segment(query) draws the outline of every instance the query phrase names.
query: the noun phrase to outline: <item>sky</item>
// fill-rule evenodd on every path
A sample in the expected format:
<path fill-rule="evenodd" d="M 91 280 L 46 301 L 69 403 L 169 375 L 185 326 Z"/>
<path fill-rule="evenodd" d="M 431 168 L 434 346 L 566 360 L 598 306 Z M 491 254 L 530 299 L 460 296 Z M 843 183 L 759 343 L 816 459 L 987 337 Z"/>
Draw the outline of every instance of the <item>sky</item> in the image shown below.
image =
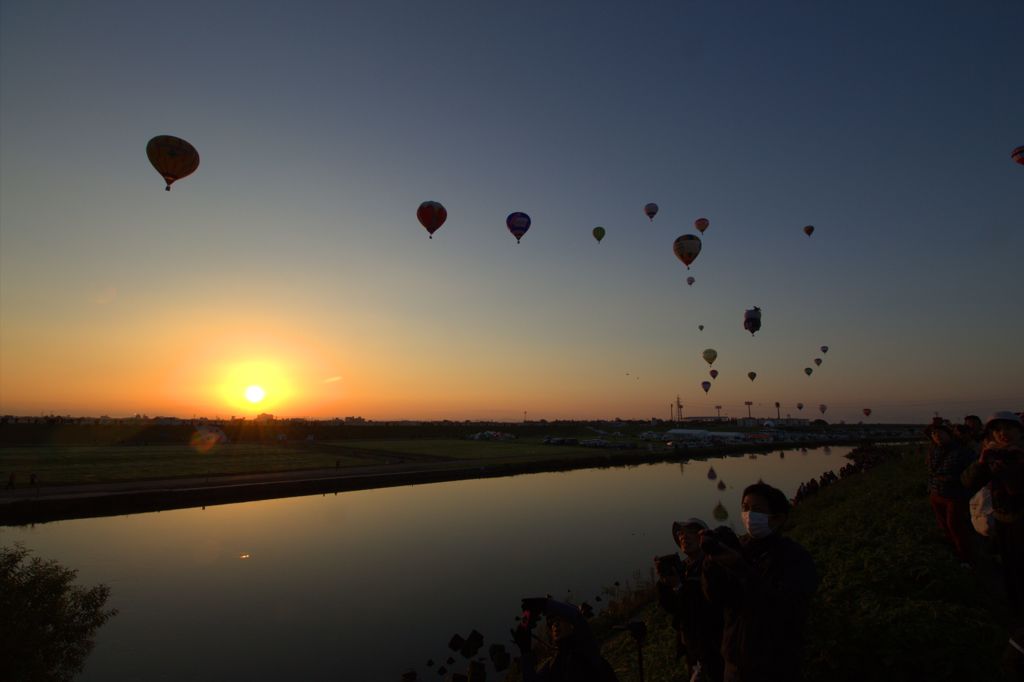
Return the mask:
<path fill-rule="evenodd" d="M 1022 278 L 1024 168 L 1009 157 L 1024 141 L 1024 61 L 1018 41 L 1024 6 L 1019 0 L 826 3 L 806 2 L 406 2 L 20 2 L 0 2 L 0 414 L 22 414 L 333 417 L 357 414 L 372 419 L 666 418 L 678 394 L 685 416 L 752 413 L 815 416 L 826 403 L 826 419 L 902 422 L 1024 408 Z M 158 134 L 178 135 L 198 148 L 202 164 L 168 192 L 145 156 L 146 141 Z M 710 221 L 701 253 L 687 272 L 670 247 L 701 216 Z M 450 216 L 431 241 L 415 218 L 416 207 L 425 200 L 441 201 Z M 533 224 L 518 246 L 504 223 L 514 210 L 530 214 Z M 763 310 L 763 328 L 753 337 L 742 328 L 743 312 L 755 305 Z M 710 346 L 719 353 L 712 389 L 701 352 Z M 244 397 L 252 384 L 267 392 L 258 404 Z M 652 200 L 661 208 L 652 222 L 642 212 Z M 590 234 L 598 224 L 608 231 L 600 244 Z"/>

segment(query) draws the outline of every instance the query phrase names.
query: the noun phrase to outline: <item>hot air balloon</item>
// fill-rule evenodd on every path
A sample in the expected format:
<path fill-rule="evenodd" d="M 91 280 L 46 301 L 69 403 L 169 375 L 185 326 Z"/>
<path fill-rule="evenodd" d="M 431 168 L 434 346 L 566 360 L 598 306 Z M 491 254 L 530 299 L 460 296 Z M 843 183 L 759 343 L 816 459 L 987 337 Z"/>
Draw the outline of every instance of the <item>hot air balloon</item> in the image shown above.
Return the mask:
<path fill-rule="evenodd" d="M 701 239 L 695 235 L 682 235 L 675 240 L 673 244 L 673 251 L 678 259 L 684 263 L 688 269 L 691 264 L 699 254 L 701 250 Z"/>
<path fill-rule="evenodd" d="M 749 379 L 753 382 L 756 378 L 757 376 L 756 372 L 750 371 L 747 375 Z"/>
<path fill-rule="evenodd" d="M 809 367 L 805 367 L 804 371 L 807 376 L 809 376 L 813 373 L 813 369 Z"/>
<path fill-rule="evenodd" d="M 820 358 L 816 358 L 815 357 L 814 362 L 816 366 L 820 366 L 822 364 L 823 360 Z"/>
<path fill-rule="evenodd" d="M 743 326 L 747 330 L 753 335 L 761 329 L 761 311 L 759 307 L 756 306 L 751 309 L 745 311 Z"/>
<path fill-rule="evenodd" d="M 704 218 L 700 218 L 695 221 L 694 226 L 699 232 L 703 234 L 705 230 L 709 227 L 710 223 L 708 219 Z"/>
<path fill-rule="evenodd" d="M 146 148 L 147 156 L 152 165 L 164 179 L 166 183 L 165 189 L 169 192 L 173 183 L 191 174 L 199 167 L 199 155 L 195 148 L 185 140 L 170 135 L 159 135 L 148 141 Z"/>
<path fill-rule="evenodd" d="M 829 346 L 826 346 L 824 345 L 820 347 L 820 349 L 822 353 L 827 353 L 829 349 Z"/>
<path fill-rule="evenodd" d="M 865 417 L 869 417 L 872 413 L 872 409 L 868 408 L 864 408 L 862 411 Z"/>
<path fill-rule="evenodd" d="M 707 381 L 702 381 L 701 386 L 706 394 L 709 392 L 711 386 L 711 382 Z"/>
<path fill-rule="evenodd" d="M 796 405 L 797 409 L 801 411 L 804 407 L 804 405 L 802 402 L 798 402 Z"/>
<path fill-rule="evenodd" d="M 705 330 L 704 329 L 704 325 L 700 324 L 702 325 L 698 325 L 698 329 L 701 331 Z"/>
<path fill-rule="evenodd" d="M 722 522 L 726 521 L 728 518 L 728 512 L 726 508 L 725 508 L 720 501 L 713 509 L 713 516 L 717 521 Z"/>
<path fill-rule="evenodd" d="M 690 276 L 688 277 L 687 277 L 686 281 L 689 286 L 692 286 L 695 281 L 695 277 Z"/>
<path fill-rule="evenodd" d="M 659 208 L 656 203 L 650 202 L 652 203 L 647 203 L 644 207 L 644 212 L 651 222 L 658 212 Z"/>
<path fill-rule="evenodd" d="M 726 485 L 723 481 L 719 481 L 717 485 L 717 489 L 721 491 L 726 489 Z"/>
<path fill-rule="evenodd" d="M 712 379 L 717 379 L 718 374 L 719 376 L 719 371 L 714 369 L 711 369 L 709 373 Z"/>
<path fill-rule="evenodd" d="M 1014 149 L 1011 153 L 1011 157 L 1016 163 L 1020 164 L 1024 164 L 1024 146 L 1021 146 Z"/>
<path fill-rule="evenodd" d="M 434 232 L 442 226 L 447 218 L 447 212 L 443 205 L 435 201 L 424 201 L 419 207 L 416 214 L 419 221 L 428 232 L 431 239 Z"/>
<path fill-rule="evenodd" d="M 710 480 L 714 480 L 717 478 L 717 474 L 714 469 L 713 467 L 710 467 L 706 477 Z"/>
<path fill-rule="evenodd" d="M 525 234 L 531 226 L 531 220 L 529 216 L 522 212 L 514 212 L 508 216 L 506 222 L 508 229 L 516 239 L 518 244 L 520 240 Z"/>
<path fill-rule="evenodd" d="M 827 405 L 823 404 L 820 404 L 819 407 L 820 412 L 823 414 L 825 413 L 827 409 Z"/>
<path fill-rule="evenodd" d="M 812 235 L 815 229 L 813 225 L 808 225 L 803 228 L 804 233 L 809 237 Z"/>
<path fill-rule="evenodd" d="M 703 351 L 702 356 L 705 361 L 710 365 L 712 365 L 716 359 L 718 355 L 716 351 L 712 348 L 708 348 Z"/>
<path fill-rule="evenodd" d="M 605 228 L 598 226 L 593 229 L 592 234 L 599 244 L 604 237 L 606 233 Z"/>

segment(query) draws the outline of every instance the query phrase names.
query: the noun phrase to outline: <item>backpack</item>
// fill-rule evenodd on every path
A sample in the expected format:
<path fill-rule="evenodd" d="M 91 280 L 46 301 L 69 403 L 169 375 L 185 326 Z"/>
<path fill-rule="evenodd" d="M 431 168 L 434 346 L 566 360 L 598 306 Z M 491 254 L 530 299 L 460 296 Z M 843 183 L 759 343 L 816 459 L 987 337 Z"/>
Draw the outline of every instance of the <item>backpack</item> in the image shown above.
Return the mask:
<path fill-rule="evenodd" d="M 989 537 L 993 534 L 995 522 L 993 516 L 993 509 L 992 504 L 991 491 L 988 485 L 981 488 L 971 499 L 969 503 L 970 514 L 972 523 L 976 531 L 983 536 Z"/>

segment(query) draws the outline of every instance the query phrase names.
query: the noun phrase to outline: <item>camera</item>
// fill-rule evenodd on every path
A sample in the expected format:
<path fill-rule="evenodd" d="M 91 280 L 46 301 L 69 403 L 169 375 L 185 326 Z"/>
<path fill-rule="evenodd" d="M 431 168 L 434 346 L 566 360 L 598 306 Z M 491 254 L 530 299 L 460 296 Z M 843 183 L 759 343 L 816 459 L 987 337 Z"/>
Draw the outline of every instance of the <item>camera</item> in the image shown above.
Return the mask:
<path fill-rule="evenodd" d="M 705 554 L 712 555 L 722 551 L 723 545 L 737 551 L 741 551 L 741 544 L 735 533 L 727 526 L 720 526 L 712 530 L 702 531 L 700 545 L 701 549 Z"/>
<path fill-rule="evenodd" d="M 675 575 L 680 575 L 683 571 L 683 564 L 678 554 L 674 553 L 666 555 L 655 557 L 656 570 L 659 576 L 665 578 Z"/>

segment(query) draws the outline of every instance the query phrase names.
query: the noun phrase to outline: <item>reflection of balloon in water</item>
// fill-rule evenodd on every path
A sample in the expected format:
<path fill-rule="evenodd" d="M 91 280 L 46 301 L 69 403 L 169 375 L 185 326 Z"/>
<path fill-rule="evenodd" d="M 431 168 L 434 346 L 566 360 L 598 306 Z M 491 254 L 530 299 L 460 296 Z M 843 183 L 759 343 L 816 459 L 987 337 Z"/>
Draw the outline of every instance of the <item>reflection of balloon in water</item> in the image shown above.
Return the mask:
<path fill-rule="evenodd" d="M 823 404 L 820 404 L 819 407 L 820 412 L 823 414 L 825 413 L 827 409 L 827 405 Z"/>
<path fill-rule="evenodd" d="M 714 363 L 718 355 L 716 351 L 712 348 L 708 348 L 703 351 L 702 356 L 705 361 L 710 365 Z"/>
<path fill-rule="evenodd" d="M 829 349 L 829 346 L 824 345 L 820 347 L 821 352 L 823 353 L 827 353 Z"/>
<path fill-rule="evenodd" d="M 802 402 L 798 402 L 796 405 L 797 409 L 801 411 L 804 407 L 804 405 Z"/>
<path fill-rule="evenodd" d="M 158 135 L 149 140 L 146 147 L 147 157 L 159 174 L 164 178 L 166 185 L 165 189 L 169 191 L 173 183 L 191 174 L 199 167 L 199 155 L 195 148 L 189 143 L 183 139 L 168 135 Z"/>
<path fill-rule="evenodd" d="M 651 222 L 658 212 L 659 208 L 656 203 L 650 202 L 652 203 L 647 203 L 644 207 L 644 212 Z"/>
<path fill-rule="evenodd" d="M 761 329 L 761 311 L 759 307 L 756 306 L 751 309 L 745 311 L 743 327 L 753 335 Z"/>
<path fill-rule="evenodd" d="M 701 250 L 701 240 L 695 235 L 682 235 L 675 240 L 673 244 L 673 251 L 677 258 L 688 268 L 699 254 Z"/>
<path fill-rule="evenodd" d="M 723 481 L 719 481 L 717 485 L 718 490 L 724 490 L 726 489 L 726 485 Z"/>
<path fill-rule="evenodd" d="M 1021 146 L 1014 149 L 1011 154 L 1011 158 L 1018 164 L 1024 164 L 1024 146 Z"/>
<path fill-rule="evenodd" d="M 680 462 L 679 467 L 680 471 L 680 475 L 683 476 L 685 473 L 685 462 Z"/>
<path fill-rule="evenodd" d="M 707 473 L 707 478 L 710 480 L 714 480 L 717 478 L 717 474 L 712 466 Z"/>
<path fill-rule="evenodd" d="M 506 222 L 508 230 L 512 233 L 518 243 L 531 226 L 531 220 L 529 216 L 522 212 L 514 212 L 508 216 Z"/>
<path fill-rule="evenodd" d="M 700 218 L 695 221 L 694 225 L 697 230 L 703 234 L 705 230 L 709 227 L 709 220 L 705 218 Z"/>
<path fill-rule="evenodd" d="M 421 224 L 428 232 L 431 239 L 434 232 L 442 226 L 447 218 L 447 212 L 443 205 L 435 201 L 424 201 L 418 208 L 416 214 L 418 219 Z"/>
<path fill-rule="evenodd" d="M 803 228 L 804 233 L 809 237 L 812 235 L 815 229 L 813 226 L 809 225 Z"/>
<path fill-rule="evenodd" d="M 720 501 L 714 508 L 712 514 L 715 519 L 720 522 L 723 522 L 728 519 L 728 514 L 727 510 Z"/>
<path fill-rule="evenodd" d="M 706 394 L 707 393 L 709 392 L 711 386 L 711 382 L 707 381 L 702 381 L 701 386 Z"/>
<path fill-rule="evenodd" d="M 592 234 L 599 244 L 604 237 L 606 233 L 605 228 L 598 226 L 593 229 Z"/>
<path fill-rule="evenodd" d="M 712 379 L 716 379 L 719 374 L 719 370 L 711 369 L 709 373 Z"/>
<path fill-rule="evenodd" d="M 809 376 L 813 373 L 813 369 L 809 367 L 805 367 L 804 371 L 807 376 Z"/>
<path fill-rule="evenodd" d="M 750 371 L 747 375 L 749 379 L 753 382 L 756 378 L 757 376 L 756 372 Z"/>
<path fill-rule="evenodd" d="M 698 325 L 698 329 L 701 331 L 705 330 L 704 329 L 704 325 L 700 324 L 702 325 Z"/>
<path fill-rule="evenodd" d="M 816 366 L 820 366 L 822 364 L 823 360 L 820 358 L 816 358 L 815 357 L 814 362 Z"/>
<path fill-rule="evenodd" d="M 686 281 L 689 286 L 692 286 L 695 281 L 695 277 L 690 276 L 688 277 L 687 277 Z"/>
<path fill-rule="evenodd" d="M 865 417 L 869 417 L 873 411 L 869 408 L 863 408 L 863 413 Z"/>

